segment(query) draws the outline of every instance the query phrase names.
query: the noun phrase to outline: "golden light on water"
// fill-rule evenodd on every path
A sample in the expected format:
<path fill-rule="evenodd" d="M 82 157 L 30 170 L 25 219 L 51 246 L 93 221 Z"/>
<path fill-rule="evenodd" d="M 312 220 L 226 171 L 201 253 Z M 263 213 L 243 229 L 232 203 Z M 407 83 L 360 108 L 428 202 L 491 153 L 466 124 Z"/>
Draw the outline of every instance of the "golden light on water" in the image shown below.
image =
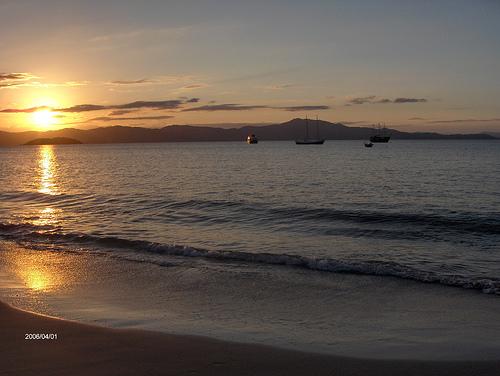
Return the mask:
<path fill-rule="evenodd" d="M 57 162 L 53 145 L 42 145 L 39 150 L 39 171 L 38 192 L 53 195 L 58 193 L 58 188 L 56 183 L 57 169 Z"/>
<path fill-rule="evenodd" d="M 49 207 L 42 208 L 38 213 L 37 219 L 33 220 L 33 224 L 37 226 L 53 226 L 58 224 L 62 211 L 61 209 Z"/>
<path fill-rule="evenodd" d="M 12 273 L 20 283 L 32 292 L 36 293 L 57 292 L 63 292 L 71 290 L 81 281 L 86 280 L 88 271 L 85 261 L 83 257 L 76 257 L 64 252 L 40 250 L 33 250 L 12 246 L 4 250 L 3 258 L 8 273 Z"/>
<path fill-rule="evenodd" d="M 52 285 L 51 279 L 49 274 L 42 272 L 44 271 L 33 269 L 27 269 L 24 273 L 24 281 L 28 288 L 37 291 L 43 290 L 47 288 Z"/>
<path fill-rule="evenodd" d="M 26 287 L 36 292 L 48 291 L 60 289 L 65 283 L 64 274 L 57 270 L 55 263 L 57 255 L 54 255 L 46 253 L 39 253 L 35 251 L 27 253 L 23 252 L 15 252 L 15 254 L 11 254 L 8 261 L 15 273 Z"/>

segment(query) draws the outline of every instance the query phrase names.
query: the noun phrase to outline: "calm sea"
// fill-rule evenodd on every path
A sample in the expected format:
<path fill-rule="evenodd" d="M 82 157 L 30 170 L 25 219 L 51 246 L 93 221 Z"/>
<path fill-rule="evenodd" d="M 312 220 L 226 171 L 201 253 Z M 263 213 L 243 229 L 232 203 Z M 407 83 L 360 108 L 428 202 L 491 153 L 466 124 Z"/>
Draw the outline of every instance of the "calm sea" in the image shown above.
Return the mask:
<path fill-rule="evenodd" d="M 398 281 L 416 281 L 414 286 L 441 285 L 449 291 L 471 289 L 494 296 L 500 293 L 500 143 L 493 141 L 395 141 L 368 149 L 359 141 L 327 141 L 323 146 L 297 146 L 292 142 L 262 142 L 256 145 L 229 142 L 47 146 L 0 148 L 0 238 L 34 249 L 62 252 L 76 250 L 85 256 L 106 254 L 116 261 L 138 261 L 153 274 L 162 268 L 183 265 L 193 272 L 210 265 L 210 278 L 231 271 L 222 284 L 230 287 L 232 278 L 251 278 L 250 271 L 258 268 L 284 292 L 298 277 L 287 277 L 286 270 L 298 270 L 301 278 L 316 273 L 317 277 L 351 275 L 360 281 L 367 276 L 375 275 L 390 282 L 397 292 Z M 304 296 L 314 296 L 312 287 Z"/>

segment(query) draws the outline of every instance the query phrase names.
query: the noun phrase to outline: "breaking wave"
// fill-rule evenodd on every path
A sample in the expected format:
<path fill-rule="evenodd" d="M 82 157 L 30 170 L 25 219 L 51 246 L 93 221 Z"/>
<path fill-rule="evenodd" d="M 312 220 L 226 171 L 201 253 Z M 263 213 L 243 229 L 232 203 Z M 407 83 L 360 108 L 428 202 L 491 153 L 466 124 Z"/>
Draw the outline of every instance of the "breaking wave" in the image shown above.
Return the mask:
<path fill-rule="evenodd" d="M 0 237 L 10 240 L 23 242 L 28 241 L 36 244 L 77 245 L 83 245 L 101 250 L 105 248 L 114 251 L 122 249 L 146 254 L 150 254 L 191 258 L 199 258 L 208 260 L 250 263 L 302 268 L 314 271 L 357 274 L 366 275 L 394 277 L 428 283 L 434 283 L 463 288 L 480 290 L 485 293 L 500 295 L 500 278 L 490 278 L 468 277 L 460 275 L 438 274 L 433 272 L 420 270 L 394 262 L 374 260 L 355 261 L 330 258 L 315 258 L 301 255 L 245 252 L 238 251 L 212 250 L 182 245 L 165 244 L 140 240 L 134 240 L 108 236 L 100 236 L 78 233 L 63 233 L 49 226 L 41 227 L 28 224 L 0 223 Z M 173 265 L 166 261 L 161 263 L 156 259 L 147 259 L 142 261 L 166 266 Z M 119 251 L 113 254 L 119 256 Z"/>

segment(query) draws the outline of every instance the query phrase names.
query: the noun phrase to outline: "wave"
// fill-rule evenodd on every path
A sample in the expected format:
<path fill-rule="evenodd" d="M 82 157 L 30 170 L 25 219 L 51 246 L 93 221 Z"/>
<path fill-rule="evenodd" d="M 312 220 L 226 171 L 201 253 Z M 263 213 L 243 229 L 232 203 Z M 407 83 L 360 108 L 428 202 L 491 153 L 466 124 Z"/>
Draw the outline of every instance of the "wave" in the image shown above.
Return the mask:
<path fill-rule="evenodd" d="M 61 233 L 49 228 L 42 230 L 36 226 L 24 224 L 10 224 L 0 223 L 0 237 L 16 241 L 45 242 L 68 245 L 75 244 L 83 244 L 100 248 L 124 249 L 138 252 L 220 261 L 228 261 L 302 268 L 315 271 L 394 277 L 428 283 L 435 283 L 450 286 L 480 290 L 485 293 L 500 295 L 500 278 L 483 278 L 441 274 L 420 270 L 394 262 L 374 260 L 358 261 L 327 258 L 316 258 L 305 256 L 288 254 L 256 253 L 236 251 L 212 250 L 180 245 L 172 245 L 139 240 L 133 240 L 109 236 L 99 236 L 77 233 Z M 161 262 L 152 259 L 144 261 L 164 266 L 173 265 L 167 261 Z"/>
<path fill-rule="evenodd" d="M 256 222 L 265 222 L 272 221 L 286 223 L 297 222 L 302 223 L 310 221 L 328 223 L 340 221 L 349 223 L 374 225 L 378 224 L 419 226 L 438 230 L 442 229 L 455 232 L 500 235 L 500 213 L 463 213 L 451 212 L 442 214 L 393 212 L 386 210 L 354 210 L 331 208 L 278 207 L 265 203 L 251 203 L 239 201 L 215 200 L 200 200 L 192 199 L 185 201 L 168 201 L 149 203 L 158 211 L 163 210 L 167 211 L 184 209 L 199 210 L 204 214 L 200 216 L 200 221 L 204 221 L 209 214 L 216 215 L 218 211 L 223 213 L 224 218 L 212 218 L 216 220 L 225 221 L 234 221 L 234 218 L 227 219 L 227 212 L 235 212 L 242 215 L 247 219 L 252 219 Z M 196 221 L 196 212 L 191 212 L 192 218 L 186 218 L 187 221 Z"/>
<path fill-rule="evenodd" d="M 81 194 L 71 194 L 65 193 L 49 194 L 33 191 L 8 191 L 0 193 L 0 200 L 2 201 L 16 203 L 28 202 L 35 205 L 56 205 L 59 207 L 76 207 L 82 204 L 81 203 L 93 198 L 93 195 Z"/>
<path fill-rule="evenodd" d="M 396 207 L 376 209 L 367 209 L 324 207 L 278 206 L 267 203 L 253 203 L 242 201 L 193 199 L 182 201 L 162 198 L 146 197 L 139 199 L 135 196 L 108 197 L 95 195 L 71 194 L 48 195 L 36 192 L 13 191 L 0 193 L 0 199 L 13 202 L 26 201 L 36 204 L 49 204 L 64 208 L 71 207 L 76 213 L 80 211 L 88 213 L 104 210 L 114 210 L 121 213 L 144 213 L 144 220 L 166 221 L 174 219 L 182 223 L 222 223 L 233 222 L 238 218 L 245 222 L 268 225 L 270 222 L 276 224 L 298 225 L 305 228 L 307 223 L 320 224 L 324 227 L 334 223 L 349 224 L 365 227 L 369 225 L 371 230 L 381 230 L 380 226 L 389 226 L 407 231 L 439 237 L 444 233 L 461 234 L 500 235 L 500 213 L 496 212 L 487 213 L 442 211 L 438 214 L 421 212 L 395 211 Z M 331 229 L 326 229 L 326 236 Z"/>
<path fill-rule="evenodd" d="M 396 213 L 376 211 L 350 211 L 325 208 L 315 209 L 302 209 L 288 208 L 275 210 L 285 217 L 297 216 L 305 220 L 309 219 L 326 220 L 338 220 L 361 223 L 377 224 L 382 223 L 418 225 L 451 229 L 463 232 L 473 232 L 491 234 L 500 234 L 500 213 L 495 216 L 485 217 L 469 214 L 450 214 L 450 216 L 444 216 L 433 214 L 428 214 Z"/>

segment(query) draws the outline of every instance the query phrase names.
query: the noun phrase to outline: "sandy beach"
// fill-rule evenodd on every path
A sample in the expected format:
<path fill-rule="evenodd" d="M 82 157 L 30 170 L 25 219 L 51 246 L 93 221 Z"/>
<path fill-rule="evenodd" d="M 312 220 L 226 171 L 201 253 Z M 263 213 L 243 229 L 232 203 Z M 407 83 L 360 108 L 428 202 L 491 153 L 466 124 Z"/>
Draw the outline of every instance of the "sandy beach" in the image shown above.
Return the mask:
<path fill-rule="evenodd" d="M 257 345 L 239 344 L 215 340 L 203 337 L 171 335 L 146 331 L 109 329 L 56 319 L 19 310 L 0 302 L 0 370 L 2 375 L 138 375 L 142 374 L 155 375 L 407 375 L 499 375 L 500 362 L 433 362 L 370 360 L 338 357 L 298 352 Z M 27 333 L 57 334 L 57 340 L 24 340 Z"/>

